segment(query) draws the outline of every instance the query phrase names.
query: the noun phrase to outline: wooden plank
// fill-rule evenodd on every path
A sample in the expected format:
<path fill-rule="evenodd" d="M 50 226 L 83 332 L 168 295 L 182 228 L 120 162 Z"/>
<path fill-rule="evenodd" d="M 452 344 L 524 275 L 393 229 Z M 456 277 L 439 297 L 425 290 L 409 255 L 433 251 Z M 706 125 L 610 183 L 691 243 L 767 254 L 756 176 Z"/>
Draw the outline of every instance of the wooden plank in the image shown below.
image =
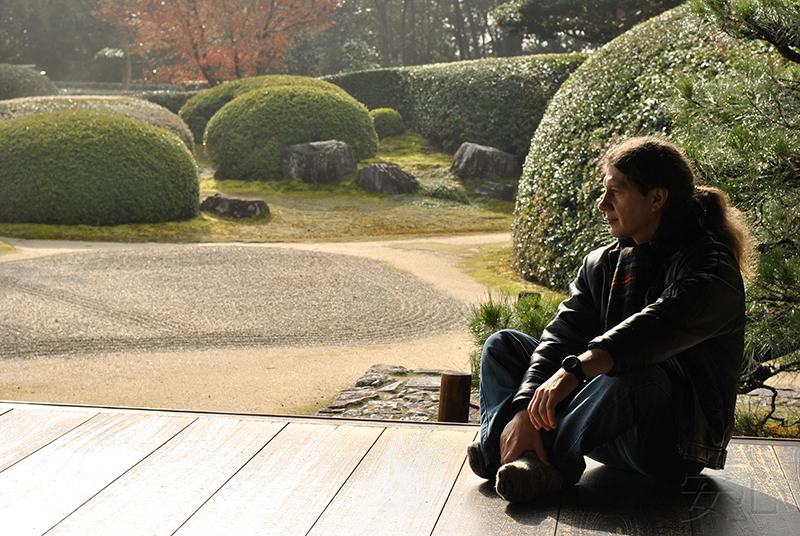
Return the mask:
<path fill-rule="evenodd" d="M 293 535 L 305 535 L 363 457 L 384 430 L 380 427 L 340 426 L 330 424 L 291 423 L 176 532 L 176 536 L 185 536 L 234 534 L 240 536 L 260 534 Z"/>
<path fill-rule="evenodd" d="M 617 534 L 663 535 L 692 535 L 691 526 L 687 523 L 688 509 L 679 487 L 667 485 L 634 472 L 612 468 L 587 459 L 587 469 L 577 485 L 562 492 L 563 498 L 556 535 Z"/>
<path fill-rule="evenodd" d="M 770 443 L 762 442 L 745 442 L 735 441 L 728 446 L 728 459 L 725 469 L 719 472 L 712 471 L 695 478 L 691 489 L 687 490 L 687 499 L 690 505 L 691 525 L 695 534 L 712 535 L 796 534 L 800 525 L 800 514 L 789 487 Z"/>
<path fill-rule="evenodd" d="M 774 450 L 777 456 L 782 470 L 793 496 L 796 505 L 800 510 L 800 441 L 790 443 L 780 443 L 774 444 Z"/>
<path fill-rule="evenodd" d="M 467 463 L 465 463 L 432 536 L 486 536 L 490 535 L 517 536 L 554 535 L 558 514 L 559 496 L 552 496 L 527 504 L 511 504 L 502 499 L 494 490 L 493 484 L 482 479 L 473 474 Z"/>
<path fill-rule="evenodd" d="M 41 535 L 192 422 L 194 418 L 122 414 L 102 414 L 34 453 L 0 474 L 0 517 L 4 532 L 16 536 Z"/>
<path fill-rule="evenodd" d="M 421 428 L 388 428 L 380 438 L 311 531 L 309 535 L 342 535 L 355 536 L 361 534 L 373 536 L 377 534 L 430 535 L 466 457 L 466 447 L 475 437 L 475 429 Z"/>
<path fill-rule="evenodd" d="M 92 418 L 95 412 L 82 412 L 51 410 L 47 409 L 27 408 L 14 409 L 8 408 L 8 411 L 0 415 L 0 472 L 78 426 Z"/>
<path fill-rule="evenodd" d="M 56 526 L 48 535 L 67 535 L 112 534 L 116 536 L 140 534 L 155 535 L 171 535 L 229 479 L 284 427 L 284 423 L 256 421 L 243 421 L 233 418 L 201 418 L 195 422 Z"/>

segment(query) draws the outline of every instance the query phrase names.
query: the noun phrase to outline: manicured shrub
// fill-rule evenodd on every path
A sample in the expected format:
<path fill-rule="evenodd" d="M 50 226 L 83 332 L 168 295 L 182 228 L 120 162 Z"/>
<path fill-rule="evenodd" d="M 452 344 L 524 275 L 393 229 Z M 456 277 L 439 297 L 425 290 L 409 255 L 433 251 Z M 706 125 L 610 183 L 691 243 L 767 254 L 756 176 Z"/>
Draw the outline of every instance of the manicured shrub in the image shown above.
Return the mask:
<path fill-rule="evenodd" d="M 407 128 L 422 135 L 452 154 L 461 144 L 467 141 L 497 148 L 516 155 L 522 161 L 528 150 L 531 139 L 549 100 L 571 73 L 586 59 L 585 55 L 572 54 L 488 59 L 336 75 L 324 78 L 341 86 L 357 99 L 372 109 L 386 107 L 396 109 L 403 117 Z"/>
<path fill-rule="evenodd" d="M 197 169 L 193 157 L 178 137 L 164 129 L 141 122 L 105 113 L 71 110 L 61 110 L 30 115 L 0 122 L 0 221 L 8 223 L 27 223 L 109 225 L 180 220 L 191 218 L 198 214 L 199 192 Z"/>
<path fill-rule="evenodd" d="M 333 83 L 342 88 L 348 93 L 371 110 L 382 108 L 391 108 L 398 111 L 402 117 L 407 117 L 409 112 L 408 93 L 408 84 L 409 74 L 413 68 L 384 68 L 325 76 L 320 79 Z"/>
<path fill-rule="evenodd" d="M 585 59 L 585 55 L 554 55 L 522 58 L 487 59 L 441 65 L 414 67 L 409 76 L 409 92 L 410 112 L 405 118 L 417 132 L 436 143 L 449 152 L 455 152 L 463 142 L 470 142 L 497 148 L 515 155 L 522 161 L 530 145 L 530 141 L 551 97 L 568 77 Z"/>
<path fill-rule="evenodd" d="M 4 64 L 0 64 L 0 100 L 11 99 L 31 96 L 54 95 L 58 94 L 58 88 L 49 78 L 29 67 L 17 65 Z"/>
<path fill-rule="evenodd" d="M 335 85 L 318 79 L 308 77 L 284 75 L 268 75 L 259 77 L 253 77 L 225 83 L 208 90 L 203 91 L 188 100 L 179 111 L 179 115 L 187 124 L 192 132 L 197 143 L 202 143 L 205 129 L 209 121 L 223 106 L 237 97 L 256 89 L 278 86 L 310 86 L 345 93 L 342 89 Z"/>
<path fill-rule="evenodd" d="M 168 90 L 145 90 L 136 92 L 135 96 L 148 101 L 159 105 L 167 109 L 173 113 L 178 114 L 183 106 L 193 97 L 199 94 L 201 90 L 177 90 L 172 89 Z"/>
<path fill-rule="evenodd" d="M 370 111 L 369 113 L 373 120 L 374 126 L 379 139 L 399 135 L 405 132 L 405 128 L 402 117 L 396 110 L 389 108 L 380 108 Z"/>
<path fill-rule="evenodd" d="M 208 155 L 217 166 L 216 178 L 220 180 L 237 180 L 260 181 L 281 180 L 280 163 L 280 151 L 284 146 L 315 141 L 339 140 L 352 146 L 359 160 L 373 156 L 377 153 L 377 138 L 371 117 L 363 105 L 343 92 L 300 85 L 257 89 L 234 99 L 215 114 L 207 126 L 205 140 Z"/>
<path fill-rule="evenodd" d="M 604 220 L 596 208 L 601 192 L 600 160 L 609 146 L 616 142 L 633 136 L 651 134 L 669 136 L 673 122 L 668 105 L 676 96 L 675 83 L 685 76 L 692 75 L 708 79 L 730 70 L 736 62 L 765 49 L 752 43 L 741 43 L 724 37 L 716 30 L 682 8 L 677 8 L 638 26 L 598 50 L 570 77 L 552 99 L 532 141 L 518 190 L 513 235 L 515 268 L 526 278 L 564 290 L 574 277 L 584 255 L 592 249 L 611 240 Z"/>
<path fill-rule="evenodd" d="M 68 109 L 93 111 L 101 113 L 109 113 L 145 122 L 168 130 L 179 136 L 190 151 L 194 153 L 194 141 L 192 135 L 187 126 L 178 116 L 161 106 L 147 101 L 131 97 L 95 96 L 58 96 L 56 97 L 34 97 L 4 101 L 0 102 L 0 121 L 30 114 Z"/>

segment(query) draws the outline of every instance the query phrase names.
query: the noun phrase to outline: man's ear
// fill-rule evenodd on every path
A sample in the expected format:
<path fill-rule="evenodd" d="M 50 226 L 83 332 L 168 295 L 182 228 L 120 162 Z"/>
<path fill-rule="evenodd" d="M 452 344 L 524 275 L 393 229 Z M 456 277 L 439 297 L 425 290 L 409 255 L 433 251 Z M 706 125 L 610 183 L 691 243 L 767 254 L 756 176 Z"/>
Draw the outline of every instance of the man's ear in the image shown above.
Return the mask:
<path fill-rule="evenodd" d="M 653 212 L 656 212 L 663 208 L 667 200 L 669 193 L 668 189 L 659 187 L 651 190 L 652 200 L 652 204 L 651 208 Z"/>

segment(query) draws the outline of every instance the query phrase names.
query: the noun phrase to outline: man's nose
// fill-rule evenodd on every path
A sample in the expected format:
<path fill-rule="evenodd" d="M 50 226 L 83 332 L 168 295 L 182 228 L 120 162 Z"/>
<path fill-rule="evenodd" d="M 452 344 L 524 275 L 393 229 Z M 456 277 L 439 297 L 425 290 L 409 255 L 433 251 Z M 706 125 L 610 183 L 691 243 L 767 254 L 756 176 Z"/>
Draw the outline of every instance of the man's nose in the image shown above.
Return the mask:
<path fill-rule="evenodd" d="M 608 203 L 606 198 L 607 194 L 605 192 L 598 203 L 598 208 L 600 211 L 604 211 L 608 210 Z"/>

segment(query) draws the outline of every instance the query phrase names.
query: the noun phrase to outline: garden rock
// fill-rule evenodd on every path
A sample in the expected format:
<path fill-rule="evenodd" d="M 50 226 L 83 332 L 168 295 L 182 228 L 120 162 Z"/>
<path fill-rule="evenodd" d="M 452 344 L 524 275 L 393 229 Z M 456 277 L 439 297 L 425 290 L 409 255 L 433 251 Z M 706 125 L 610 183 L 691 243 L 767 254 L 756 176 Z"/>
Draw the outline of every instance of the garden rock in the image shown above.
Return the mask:
<path fill-rule="evenodd" d="M 414 176 L 404 171 L 397 166 L 384 164 L 375 164 L 361 169 L 358 173 L 357 180 L 357 184 L 369 192 L 394 195 L 415 193 L 418 188 L 418 182 Z"/>
<path fill-rule="evenodd" d="M 514 201 L 515 197 L 515 189 L 512 185 L 489 182 L 473 190 L 475 195 L 481 195 L 491 197 L 505 201 Z"/>
<path fill-rule="evenodd" d="M 300 178 L 307 184 L 330 184 L 338 182 L 346 175 L 356 170 L 358 160 L 354 149 L 345 142 L 334 140 L 329 141 L 313 142 L 284 147 L 281 151 L 281 171 L 284 177 L 288 179 Z"/>
<path fill-rule="evenodd" d="M 455 154 L 450 171 L 460 178 L 505 177 L 521 174 L 521 168 L 515 156 L 511 154 L 498 149 L 467 142 L 464 142 Z"/>
<path fill-rule="evenodd" d="M 217 193 L 207 198 L 201 203 L 200 208 L 202 211 L 213 212 L 219 215 L 234 218 L 244 218 L 260 216 L 265 214 L 269 214 L 269 208 L 265 201 L 261 199 L 248 199 L 235 197 Z"/>

